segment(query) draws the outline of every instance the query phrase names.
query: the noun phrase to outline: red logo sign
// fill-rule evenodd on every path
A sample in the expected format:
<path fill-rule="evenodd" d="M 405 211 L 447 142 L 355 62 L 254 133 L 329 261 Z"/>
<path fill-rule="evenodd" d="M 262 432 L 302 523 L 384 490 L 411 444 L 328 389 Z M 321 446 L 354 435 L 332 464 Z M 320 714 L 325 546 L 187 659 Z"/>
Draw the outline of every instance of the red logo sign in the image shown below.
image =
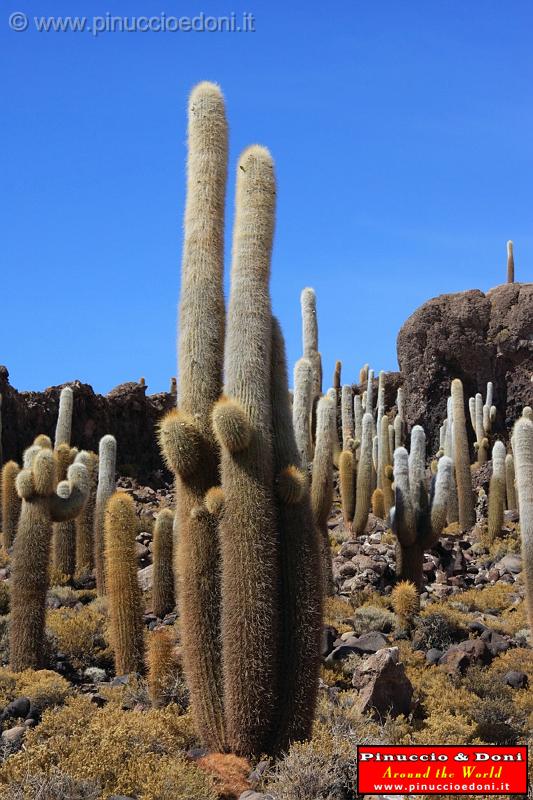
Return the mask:
<path fill-rule="evenodd" d="M 358 794 L 400 795 L 425 794 L 488 794 L 527 794 L 527 746 L 506 747 L 492 746 L 402 746 L 357 746 L 358 776 Z"/>

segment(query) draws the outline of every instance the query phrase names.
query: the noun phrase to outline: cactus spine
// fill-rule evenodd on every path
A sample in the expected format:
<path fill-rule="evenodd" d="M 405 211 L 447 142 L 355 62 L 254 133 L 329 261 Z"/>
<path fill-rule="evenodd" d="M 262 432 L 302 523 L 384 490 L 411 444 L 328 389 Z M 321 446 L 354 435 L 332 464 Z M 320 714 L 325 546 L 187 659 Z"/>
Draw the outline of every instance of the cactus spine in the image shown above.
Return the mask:
<path fill-rule="evenodd" d="M 383 492 L 380 488 L 376 488 L 372 495 L 371 501 L 372 513 L 380 519 L 385 519 L 386 514 L 385 513 L 384 501 Z"/>
<path fill-rule="evenodd" d="M 384 414 L 381 418 L 379 427 L 378 450 L 378 488 L 382 489 L 385 515 L 387 515 L 393 503 L 393 496 L 391 482 L 388 476 L 388 472 L 387 467 L 390 466 L 389 445 L 389 426 L 388 417 Z"/>
<path fill-rule="evenodd" d="M 514 260 L 513 243 L 510 239 L 507 243 L 507 282 L 512 284 L 515 280 L 515 271 Z"/>
<path fill-rule="evenodd" d="M 506 508 L 509 510 L 515 510 L 518 508 L 517 503 L 515 483 L 515 472 L 513 455 L 510 453 L 506 455 L 505 464 L 506 501 Z"/>
<path fill-rule="evenodd" d="M 106 584 L 109 606 L 111 640 L 115 663 L 115 670 L 117 675 L 143 671 L 144 661 L 144 639 L 142 597 L 137 578 L 137 559 L 135 549 L 135 539 L 137 531 L 137 522 L 133 499 L 123 492 L 116 492 L 107 502 L 105 514 L 105 548 Z"/>
<path fill-rule="evenodd" d="M 171 509 L 162 509 L 157 516 L 154 529 L 153 548 L 153 589 L 152 596 L 153 612 L 160 618 L 171 612 L 175 605 L 173 565 L 173 534 L 174 514 Z"/>
<path fill-rule="evenodd" d="M 334 443 L 337 436 L 336 425 L 336 409 L 334 397 L 329 397 L 329 393 L 320 399 L 317 408 L 316 444 L 313 465 L 311 491 L 311 501 L 314 519 L 321 538 L 321 545 L 323 560 L 323 569 L 325 592 L 331 594 L 333 587 L 332 566 L 327 523 L 332 505 L 334 493 L 333 480 L 333 461 Z"/>
<path fill-rule="evenodd" d="M 522 558 L 525 575 L 526 597 L 530 630 L 533 630 L 533 422 L 523 415 L 514 425 L 512 441 L 516 476 L 516 486 L 520 519 L 520 527 L 522 547 Z"/>
<path fill-rule="evenodd" d="M 373 397 L 374 387 L 373 383 L 374 379 L 374 369 L 368 369 L 367 378 L 366 394 L 366 398 L 365 411 L 373 414 Z"/>
<path fill-rule="evenodd" d="M 94 558 L 97 594 L 101 596 L 105 594 L 104 534 L 104 516 L 106 503 L 115 490 L 115 475 L 117 444 L 115 438 L 111 435 L 106 435 L 99 441 L 98 472 L 98 477 L 94 513 L 94 527 L 93 534 Z"/>
<path fill-rule="evenodd" d="M 179 322 L 179 362 L 178 409 L 170 412 L 162 421 L 160 429 L 160 444 L 167 463 L 176 475 L 177 497 L 176 523 L 179 534 L 175 558 L 176 586 L 180 611 L 180 630 L 184 669 L 191 697 L 191 706 L 197 730 L 204 743 L 212 750 L 219 751 L 225 749 L 220 642 L 220 576 L 216 567 L 220 559 L 216 519 L 204 505 L 204 495 L 219 483 L 217 449 L 211 425 L 211 411 L 221 392 L 222 382 L 224 323 L 223 271 L 224 263 L 224 220 L 228 138 L 223 97 L 218 87 L 210 83 L 201 83 L 193 89 L 189 102 L 187 192 Z M 198 648 L 199 639 L 204 640 L 204 647 Z"/>
<path fill-rule="evenodd" d="M 94 564 L 94 550 L 93 533 L 98 471 L 98 457 L 95 453 L 82 450 L 77 458 L 87 468 L 89 490 L 87 502 L 75 520 L 76 537 L 75 542 L 76 566 L 76 573 L 81 576 L 86 575 L 92 571 Z"/>
<path fill-rule="evenodd" d="M 314 373 L 311 360 L 305 357 L 297 362 L 294 369 L 294 390 L 292 416 L 298 451 L 298 465 L 306 472 L 312 457 L 311 418 L 312 413 L 314 384 Z"/>
<path fill-rule="evenodd" d="M 281 629 L 279 676 L 280 689 L 279 718 L 275 726 L 274 752 L 285 751 L 291 742 L 308 738 L 311 732 L 317 695 L 320 660 L 320 643 L 322 624 L 322 602 L 323 586 L 321 538 L 314 523 L 306 478 L 294 469 L 298 451 L 291 422 L 284 340 L 277 320 L 272 319 L 272 367 L 271 388 L 274 470 L 277 499 L 281 585 L 280 613 Z M 295 480 L 294 490 L 286 493 L 287 476 Z"/>
<path fill-rule="evenodd" d="M 13 566 L 11 586 L 10 665 L 15 672 L 30 668 L 37 669 L 43 666 L 46 592 L 48 588 L 50 545 L 53 523 L 74 518 L 86 502 L 88 491 L 88 477 L 84 464 L 74 463 L 68 470 L 67 480 L 56 485 L 57 468 L 53 453 L 50 449 L 33 448 L 31 458 L 26 459 L 26 466 L 18 475 L 16 485 L 22 504 L 13 554 Z"/>
<path fill-rule="evenodd" d="M 279 581 L 277 537 L 273 488 L 273 467 L 270 370 L 271 344 L 271 310 L 268 290 L 275 207 L 275 183 L 272 159 L 267 149 L 253 145 L 242 154 L 238 165 L 231 282 L 225 354 L 225 392 L 238 410 L 239 419 L 246 422 L 249 434 L 246 446 L 236 452 L 219 423 L 220 402 L 213 411 L 213 423 L 221 448 L 221 473 L 226 506 L 220 524 L 222 561 L 222 637 L 225 715 L 227 742 L 232 751 L 243 755 L 265 752 L 270 746 L 279 700 L 278 672 L 279 644 L 277 637 L 256 633 L 279 630 L 278 597 L 273 589 Z"/>
<path fill-rule="evenodd" d="M 490 544 L 501 534 L 501 530 L 503 523 L 506 485 L 505 482 L 505 464 L 506 454 L 505 445 L 500 441 L 496 441 L 492 450 L 492 474 L 489 487 L 488 522 L 488 540 Z"/>
<path fill-rule="evenodd" d="M 451 385 L 453 416 L 453 439 L 455 466 L 455 473 L 459 510 L 459 521 L 461 528 L 466 529 L 472 526 L 475 521 L 475 517 L 470 464 L 465 418 L 463 390 L 462 382 L 458 379 L 454 379 Z"/>
<path fill-rule="evenodd" d="M 59 445 L 66 444 L 70 445 L 71 437 L 72 420 L 73 410 L 73 391 L 71 387 L 67 386 L 62 389 L 60 395 L 58 416 L 55 434 L 55 448 L 57 449 Z"/>
<path fill-rule="evenodd" d="M 373 425 L 372 415 L 368 412 L 363 415 L 361 445 L 357 476 L 356 499 L 356 505 L 353 529 L 356 535 L 363 533 L 366 527 L 371 503 L 372 491 L 372 481 Z"/>
<path fill-rule="evenodd" d="M 416 587 L 411 581 L 401 581 L 394 586 L 391 594 L 391 598 L 393 610 L 399 618 L 400 623 L 406 630 L 410 627 L 414 617 L 418 612 L 420 605 L 420 598 Z"/>
<path fill-rule="evenodd" d="M 2 519 L 3 547 L 7 550 L 11 547 L 15 538 L 16 532 L 21 506 L 21 500 L 16 489 L 16 480 L 20 470 L 18 464 L 14 461 L 8 461 L 3 465 L 1 479 Z"/>

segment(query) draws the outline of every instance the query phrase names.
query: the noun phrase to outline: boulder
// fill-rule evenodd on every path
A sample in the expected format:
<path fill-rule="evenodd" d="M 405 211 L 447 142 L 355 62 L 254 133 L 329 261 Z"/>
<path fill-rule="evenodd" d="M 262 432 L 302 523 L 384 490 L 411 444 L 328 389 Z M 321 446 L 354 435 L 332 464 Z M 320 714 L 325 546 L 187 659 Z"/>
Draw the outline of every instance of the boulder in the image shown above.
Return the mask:
<path fill-rule="evenodd" d="M 352 683 L 359 693 L 357 701 L 357 707 L 362 713 L 370 711 L 378 718 L 382 718 L 389 711 L 393 717 L 402 714 L 407 715 L 410 709 L 413 692 L 413 688 L 405 673 L 404 665 L 398 661 L 398 648 L 389 648 L 380 650 L 366 659 L 363 664 L 354 671 Z"/>
<path fill-rule="evenodd" d="M 463 382 L 466 400 L 480 391 L 485 398 L 487 381 L 494 383 L 494 402 L 498 410 L 494 432 L 505 436 L 524 405 L 531 402 L 531 386 L 530 377 L 533 372 L 533 334 L 530 311 L 533 306 L 533 283 L 514 283 L 500 285 L 486 293 L 476 290 L 442 295 L 426 302 L 409 317 L 400 330 L 397 341 L 397 355 L 406 396 L 405 411 L 408 428 L 416 424 L 424 425 L 431 449 L 437 450 L 439 428 L 446 415 L 446 402 L 452 378 L 460 378 Z M 474 433 L 468 424 L 469 439 L 473 445 Z"/>

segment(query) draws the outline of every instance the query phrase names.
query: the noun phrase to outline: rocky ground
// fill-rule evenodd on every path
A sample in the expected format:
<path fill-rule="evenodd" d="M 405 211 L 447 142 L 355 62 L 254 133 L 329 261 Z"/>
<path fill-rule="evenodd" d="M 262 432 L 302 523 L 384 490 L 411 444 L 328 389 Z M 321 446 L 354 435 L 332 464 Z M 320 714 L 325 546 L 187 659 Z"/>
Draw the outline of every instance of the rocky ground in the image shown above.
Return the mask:
<path fill-rule="evenodd" d="M 166 706 L 152 708 L 144 677 L 115 676 L 108 640 L 105 603 L 96 599 L 93 580 L 52 587 L 48 599 L 49 670 L 14 674 L 5 667 L 0 669 L 1 744 L 0 797 L 10 800 L 77 800 L 118 797 L 145 800 L 214 800 L 218 798 L 250 800 L 347 800 L 355 796 L 355 744 L 360 743 L 419 744 L 524 743 L 533 726 L 533 654 L 526 621 L 516 514 L 507 511 L 501 537 L 489 550 L 483 545 L 489 465 L 475 473 L 478 524 L 469 532 L 447 529 L 436 548 L 426 554 L 424 568 L 426 583 L 419 614 L 409 620 L 401 619 L 392 610 L 391 593 L 395 579 L 395 540 L 385 521 L 371 514 L 365 535 L 354 540 L 344 530 L 337 500 L 329 524 L 336 594 L 326 602 L 319 703 L 313 740 L 293 747 L 275 766 L 266 760 L 254 765 L 236 757 L 205 753 L 196 739 L 188 710 L 187 690 L 181 674 L 166 690 Z M 170 484 L 157 489 L 141 485 L 131 478 L 120 478 L 118 488 L 133 495 L 139 516 L 137 543 L 139 577 L 146 603 L 146 633 L 164 624 L 176 632 L 176 655 L 180 659 L 175 612 L 160 620 L 150 610 L 152 525 L 156 511 L 174 502 Z M 10 559 L 4 552 L 0 574 L 0 656 L 6 665 Z"/>

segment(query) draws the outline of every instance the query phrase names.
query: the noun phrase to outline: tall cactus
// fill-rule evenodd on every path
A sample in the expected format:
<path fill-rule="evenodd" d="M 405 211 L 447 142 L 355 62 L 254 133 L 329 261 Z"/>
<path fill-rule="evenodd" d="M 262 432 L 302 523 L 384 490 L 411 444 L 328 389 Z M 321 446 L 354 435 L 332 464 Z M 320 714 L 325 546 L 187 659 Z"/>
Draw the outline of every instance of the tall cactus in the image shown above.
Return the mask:
<path fill-rule="evenodd" d="M 235 752 L 246 755 L 266 751 L 271 746 L 272 730 L 279 701 L 278 669 L 280 644 L 275 636 L 258 636 L 258 632 L 279 630 L 278 596 L 274 589 L 279 579 L 275 506 L 273 492 L 273 467 L 270 368 L 271 346 L 271 311 L 269 291 L 270 261 L 274 227 L 275 187 L 273 163 L 269 151 L 259 146 L 252 146 L 243 153 L 238 164 L 231 283 L 225 354 L 225 392 L 231 403 L 223 400 L 216 405 L 213 414 L 213 425 L 221 447 L 221 473 L 226 507 L 220 523 L 222 561 L 222 635 L 225 717 L 228 746 Z M 245 435 L 236 443 L 232 433 L 236 429 Z"/>
<path fill-rule="evenodd" d="M 444 444 L 444 455 L 450 458 L 455 464 L 453 438 L 453 407 L 452 398 L 448 396 L 447 403 L 447 415 Z M 459 518 L 459 513 L 457 489 L 455 477 L 455 469 L 452 465 L 451 475 L 449 497 L 447 515 L 447 523 L 452 524 L 458 522 Z"/>
<path fill-rule="evenodd" d="M 107 434 L 99 441 L 98 476 L 94 513 L 94 526 L 93 535 L 94 557 L 97 593 L 100 597 L 105 594 L 104 533 L 104 516 L 106 503 L 115 491 L 115 476 L 117 444 L 114 436 Z"/>
<path fill-rule="evenodd" d="M 381 418 L 378 433 L 378 488 L 382 488 L 385 514 L 387 515 L 393 503 L 393 496 L 391 482 L 388 473 L 388 469 L 391 461 L 389 453 L 390 442 L 389 441 L 389 426 L 388 417 L 384 414 Z"/>
<path fill-rule="evenodd" d="M 174 579 L 173 568 L 173 535 L 174 513 L 171 509 L 162 509 L 157 516 L 154 529 L 153 546 L 153 582 L 152 601 L 153 611 L 158 617 L 162 617 L 171 612 L 175 605 Z"/>
<path fill-rule="evenodd" d="M 76 527 L 74 519 L 67 519 L 55 523 L 53 527 L 53 543 L 52 550 L 54 573 L 56 578 L 70 577 L 74 574 L 76 557 Z M 58 445 L 54 452 L 57 468 L 57 477 L 60 482 L 65 479 L 69 467 L 74 461 L 78 453 L 77 448 L 71 448 L 67 441 Z"/>
<path fill-rule="evenodd" d="M 180 613 L 180 627 L 184 669 L 191 697 L 191 707 L 199 735 L 211 750 L 223 750 L 225 746 L 220 637 L 220 577 L 216 566 L 220 560 L 216 519 L 204 505 L 204 495 L 219 483 L 217 448 L 211 425 L 211 410 L 221 394 L 224 338 L 224 300 L 223 291 L 225 194 L 227 173 L 228 132 L 223 98 L 218 86 L 202 82 L 192 91 L 189 102 L 187 193 L 179 318 L 179 362 L 178 409 L 170 412 L 162 421 L 160 429 L 160 444 L 167 463 L 176 475 L 177 491 L 176 523 L 179 534 L 175 559 L 176 584 Z M 198 648 L 199 639 L 204 640 L 204 647 Z M 268 354 L 263 354 L 264 359 L 268 369 Z"/>
<path fill-rule="evenodd" d="M 513 243 L 510 239 L 507 243 L 507 282 L 512 284 L 515 280 L 515 269 L 514 260 Z"/>
<path fill-rule="evenodd" d="M 339 462 L 339 480 L 341 499 L 344 527 L 346 531 L 351 532 L 355 510 L 356 490 L 356 472 L 353 452 L 351 449 L 341 451 Z"/>
<path fill-rule="evenodd" d="M 321 544 L 323 563 L 324 586 L 327 594 L 332 592 L 333 586 L 332 565 L 327 524 L 333 501 L 334 492 L 333 479 L 333 456 L 335 439 L 337 435 L 336 426 L 336 414 L 335 399 L 328 394 L 320 399 L 317 408 L 316 444 L 312 470 L 311 501 L 314 519 L 321 538 Z"/>
<path fill-rule="evenodd" d="M 312 412 L 311 432 L 313 443 L 316 429 L 316 407 L 318 400 L 322 393 L 322 366 L 321 357 L 318 347 L 318 321 L 316 307 L 316 295 L 314 289 L 308 287 L 303 289 L 301 296 L 302 324 L 303 356 L 311 362 L 312 372 L 312 396 L 311 400 Z"/>
<path fill-rule="evenodd" d="M 279 718 L 275 726 L 275 740 L 272 746 L 274 752 L 285 752 L 291 742 L 308 738 L 311 734 L 318 689 L 322 611 L 323 580 L 320 536 L 314 524 L 306 476 L 294 469 L 298 453 L 291 421 L 284 340 L 277 320 L 272 320 L 272 362 L 271 385 L 274 473 L 277 501 L 281 582 L 280 614 L 281 620 L 281 633 L 279 675 L 280 689 Z"/>
<path fill-rule="evenodd" d="M 475 521 L 475 515 L 468 443 L 466 428 L 463 389 L 462 382 L 458 379 L 453 379 L 451 386 L 453 417 L 453 438 L 455 469 L 455 476 L 457 489 L 459 512 L 459 521 L 461 528 L 466 529 L 471 527 Z"/>
<path fill-rule="evenodd" d="M 62 389 L 60 394 L 58 416 L 55 434 L 55 448 L 58 448 L 59 445 L 66 444 L 70 445 L 72 424 L 73 406 L 73 391 L 71 387 L 67 386 Z"/>
<path fill-rule="evenodd" d="M 50 548 L 53 522 L 73 519 L 80 511 L 87 499 L 88 491 L 88 472 L 82 463 L 75 463 L 68 468 L 67 480 L 56 484 L 57 468 L 53 453 L 50 449 L 33 448 L 31 459 L 26 459 L 26 465 L 17 478 L 17 490 L 22 500 L 22 505 L 13 554 L 13 568 L 11 584 L 10 665 L 15 672 L 30 668 L 37 669 L 43 666 L 46 595 L 48 587 Z"/>
<path fill-rule="evenodd" d="M 76 573 L 81 576 L 86 575 L 92 571 L 94 564 L 94 518 L 98 476 L 98 457 L 95 453 L 88 451 L 81 451 L 78 457 L 78 461 L 84 464 L 87 470 L 89 485 L 88 498 L 85 505 L 75 521 L 76 540 L 75 545 Z"/>
<path fill-rule="evenodd" d="M 514 425 L 512 441 L 516 476 L 516 485 L 519 509 L 523 567 L 525 574 L 526 598 L 530 631 L 533 630 L 533 422 L 523 415 Z"/>
<path fill-rule="evenodd" d="M 355 435 L 354 426 L 354 412 L 352 396 L 352 389 L 350 385 L 343 385 L 341 392 L 341 412 L 342 434 L 342 449 L 346 450 L 350 449 L 350 440 L 353 440 Z"/>
<path fill-rule="evenodd" d="M 294 369 L 294 388 L 292 416 L 298 451 L 298 465 L 306 472 L 312 457 L 312 446 L 311 423 L 314 387 L 314 374 L 312 362 L 306 356 L 298 360 Z"/>
<path fill-rule="evenodd" d="M 111 641 L 114 657 L 116 674 L 121 675 L 136 672 L 142 672 L 144 668 L 144 635 L 142 597 L 137 578 L 137 558 L 135 548 L 135 539 L 138 527 L 133 498 L 122 492 L 116 492 L 108 501 L 105 513 L 105 548 L 106 584 L 109 606 Z"/>
<path fill-rule="evenodd" d="M 362 534 L 366 527 L 369 512 L 371 504 L 372 492 L 372 481 L 373 467 L 372 462 L 373 440 L 373 421 L 371 413 L 368 412 L 364 414 L 362 424 L 362 434 L 360 452 L 360 457 L 358 467 L 356 493 L 356 504 L 353 528 L 356 535 Z"/>
<path fill-rule="evenodd" d="M 2 519 L 3 547 L 7 550 L 11 547 L 15 538 L 16 532 L 21 506 L 21 500 L 16 489 L 16 482 L 20 469 L 18 465 L 15 461 L 8 461 L 2 466 L 1 481 Z"/>
<path fill-rule="evenodd" d="M 506 452 L 505 445 L 500 441 L 496 441 L 492 450 L 492 474 L 489 486 L 488 523 L 488 544 L 492 543 L 496 537 L 500 536 L 504 517 L 505 495 L 506 490 L 505 475 L 505 466 Z"/>
<path fill-rule="evenodd" d="M 506 455 L 505 464 L 506 501 L 506 508 L 509 510 L 515 510 L 518 508 L 517 503 L 515 481 L 515 472 L 513 455 L 510 453 Z"/>
<path fill-rule="evenodd" d="M 411 581 L 420 593 L 422 589 L 423 577 L 423 561 L 424 551 L 436 543 L 446 523 L 446 519 L 452 466 L 451 458 L 444 456 L 439 460 L 437 474 L 435 480 L 432 502 L 426 496 L 422 499 L 422 492 L 426 492 L 425 487 L 421 485 L 411 487 L 410 480 L 409 459 L 407 451 L 403 446 L 395 451 L 394 462 L 395 505 L 391 512 L 393 530 L 397 538 L 397 574 L 400 579 Z M 417 470 L 412 470 L 413 480 L 417 481 Z"/>

